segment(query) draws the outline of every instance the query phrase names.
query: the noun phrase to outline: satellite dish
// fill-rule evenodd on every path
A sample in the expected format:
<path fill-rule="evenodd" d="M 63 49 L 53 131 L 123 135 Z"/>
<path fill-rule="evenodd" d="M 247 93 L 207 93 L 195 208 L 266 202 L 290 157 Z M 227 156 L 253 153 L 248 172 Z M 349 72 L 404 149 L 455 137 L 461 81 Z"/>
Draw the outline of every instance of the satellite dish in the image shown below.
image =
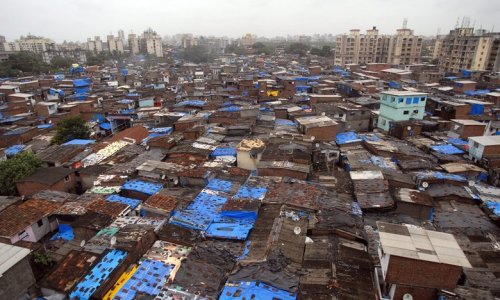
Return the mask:
<path fill-rule="evenodd" d="M 148 144 L 145 149 L 146 150 L 148 151 L 150 148 L 150 146 Z"/>
<path fill-rule="evenodd" d="M 316 148 L 319 148 L 321 146 L 319 145 L 321 144 L 317 143 L 315 144 Z"/>
<path fill-rule="evenodd" d="M 179 179 L 178 178 L 174 178 L 173 183 L 175 184 L 173 185 L 178 185 L 179 183 Z"/>
<path fill-rule="evenodd" d="M 429 185 L 429 183 L 427 182 L 423 182 L 422 185 L 422 187 L 427 188 Z"/>
<path fill-rule="evenodd" d="M 301 228 L 297 226 L 297 227 L 294 228 L 294 232 L 297 236 L 298 235 L 301 233 Z"/>
<path fill-rule="evenodd" d="M 408 132 L 410 130 L 412 130 L 412 128 L 413 127 L 409 126 L 407 128 Z"/>
<path fill-rule="evenodd" d="M 471 180 L 469 181 L 468 182 L 469 186 L 475 186 L 475 181 Z"/>
<path fill-rule="evenodd" d="M 111 246 L 114 246 L 116 243 L 116 238 L 117 237 L 113 236 L 110 241 Z"/>
<path fill-rule="evenodd" d="M 407 293 L 403 295 L 403 300 L 413 300 L 413 296 L 411 294 Z"/>
<path fill-rule="evenodd" d="M 80 247 L 84 248 L 83 247 L 85 246 L 86 242 L 85 240 L 82 240 L 80 244 Z"/>
<path fill-rule="evenodd" d="M 162 176 L 161 174 L 161 178 L 163 181 L 166 177 L 166 176 L 164 173 Z"/>

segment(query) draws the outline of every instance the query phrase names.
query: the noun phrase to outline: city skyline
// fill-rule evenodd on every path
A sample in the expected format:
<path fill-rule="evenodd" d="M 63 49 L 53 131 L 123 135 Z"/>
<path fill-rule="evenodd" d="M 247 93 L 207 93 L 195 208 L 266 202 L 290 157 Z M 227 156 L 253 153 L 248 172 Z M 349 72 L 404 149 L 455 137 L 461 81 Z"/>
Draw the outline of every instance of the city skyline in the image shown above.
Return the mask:
<path fill-rule="evenodd" d="M 231 5 L 221 0 L 204 1 L 192 0 L 180 2 L 154 0 L 139 4 L 135 2 L 115 1 L 98 2 L 93 0 L 84 2 L 54 0 L 49 7 L 45 4 L 34 1 L 17 2 L 8 0 L 3 4 L 12 11 L 18 11 L 23 13 L 7 14 L 0 21 L 1 35 L 6 36 L 7 40 L 15 40 L 21 35 L 33 34 L 50 38 L 59 43 L 65 40 L 83 42 L 96 35 L 105 36 L 111 32 L 116 36 L 119 29 L 124 29 L 126 36 L 131 30 L 138 35 L 145 29 L 151 27 L 162 36 L 186 33 L 205 36 L 226 36 L 230 38 L 237 38 L 249 33 L 264 37 L 274 37 L 291 35 L 338 34 L 346 33 L 354 27 L 363 31 L 375 26 L 384 34 L 391 34 L 401 27 L 404 19 L 408 19 L 408 25 L 417 35 L 434 36 L 439 30 L 443 34 L 461 24 L 463 17 L 469 18 L 469 25 L 479 29 L 491 30 L 500 26 L 497 20 L 500 10 L 500 5 L 497 1 L 479 0 L 471 5 L 464 1 L 454 1 L 451 8 L 448 1 L 407 1 L 379 0 L 366 3 L 358 1 L 343 2 L 333 1 L 326 3 L 317 0 L 291 1 L 264 1 L 239 1 L 237 5 Z M 74 17 L 70 12 L 79 12 Z"/>

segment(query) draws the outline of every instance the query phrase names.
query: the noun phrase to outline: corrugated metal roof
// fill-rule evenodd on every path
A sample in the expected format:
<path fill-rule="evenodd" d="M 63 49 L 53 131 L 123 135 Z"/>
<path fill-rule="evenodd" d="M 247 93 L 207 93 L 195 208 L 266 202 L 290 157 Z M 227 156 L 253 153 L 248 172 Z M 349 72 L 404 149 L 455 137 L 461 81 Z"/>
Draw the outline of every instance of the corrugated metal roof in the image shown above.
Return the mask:
<path fill-rule="evenodd" d="M 13 266 L 30 254 L 30 250 L 25 248 L 15 246 L 2 243 L 0 243 L 0 277 L 6 272 Z"/>

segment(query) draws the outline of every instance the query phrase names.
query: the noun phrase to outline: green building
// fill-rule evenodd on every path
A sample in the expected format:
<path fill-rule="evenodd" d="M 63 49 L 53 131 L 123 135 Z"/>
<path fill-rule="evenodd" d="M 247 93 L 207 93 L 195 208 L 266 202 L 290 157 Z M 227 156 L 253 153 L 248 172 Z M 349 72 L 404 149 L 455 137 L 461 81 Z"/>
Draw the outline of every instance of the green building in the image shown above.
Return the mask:
<path fill-rule="evenodd" d="M 412 119 L 419 120 L 423 120 L 427 95 L 426 93 L 406 91 L 386 91 L 381 93 L 380 94 L 380 110 L 377 125 L 377 127 L 385 131 L 389 131 L 391 121 L 403 121 Z"/>

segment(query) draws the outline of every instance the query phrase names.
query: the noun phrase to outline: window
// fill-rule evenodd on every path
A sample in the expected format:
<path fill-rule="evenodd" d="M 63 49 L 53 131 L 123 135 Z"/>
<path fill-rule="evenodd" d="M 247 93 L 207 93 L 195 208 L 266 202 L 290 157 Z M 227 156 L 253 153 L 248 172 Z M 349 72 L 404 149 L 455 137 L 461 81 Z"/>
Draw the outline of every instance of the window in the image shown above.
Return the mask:
<path fill-rule="evenodd" d="M 410 113 L 408 112 L 410 111 L 407 110 L 403 111 L 403 113 L 404 115 L 408 115 Z"/>
<path fill-rule="evenodd" d="M 391 97 L 391 101 L 394 102 L 395 102 L 395 97 Z"/>
<path fill-rule="evenodd" d="M 398 101 L 399 103 L 403 103 L 404 99 L 405 98 L 399 98 Z"/>
<path fill-rule="evenodd" d="M 411 98 L 407 98 L 406 100 L 406 104 L 411 104 L 412 100 Z"/>
<path fill-rule="evenodd" d="M 419 112 L 418 108 L 417 110 L 413 110 L 413 114 L 418 114 Z"/>
<path fill-rule="evenodd" d="M 420 101 L 421 99 L 421 101 L 425 101 L 425 97 L 421 97 Z"/>
<path fill-rule="evenodd" d="M 70 176 L 68 175 L 66 176 L 65 176 L 64 180 L 65 182 L 69 182 L 70 180 Z"/>
<path fill-rule="evenodd" d="M 414 98 L 413 99 L 413 104 L 418 104 L 419 103 L 419 99 L 420 98 L 416 97 Z"/>
<path fill-rule="evenodd" d="M 381 124 L 382 126 L 386 125 L 386 120 L 384 119 L 381 120 Z"/>
<path fill-rule="evenodd" d="M 44 222 L 43 224 L 43 219 L 42 219 L 38 221 L 37 220 L 37 224 L 39 227 L 43 226 Z"/>
<path fill-rule="evenodd" d="M 478 142 L 475 142 L 474 140 L 473 145 L 474 148 L 478 148 L 479 146 Z"/>

